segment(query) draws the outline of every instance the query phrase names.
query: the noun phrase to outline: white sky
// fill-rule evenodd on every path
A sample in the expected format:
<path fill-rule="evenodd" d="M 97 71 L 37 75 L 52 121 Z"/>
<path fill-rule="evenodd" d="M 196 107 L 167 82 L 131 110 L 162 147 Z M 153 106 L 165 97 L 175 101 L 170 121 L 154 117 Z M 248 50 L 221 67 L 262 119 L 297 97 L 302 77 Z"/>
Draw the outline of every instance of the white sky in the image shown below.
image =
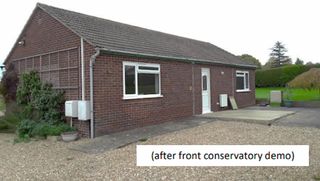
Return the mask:
<path fill-rule="evenodd" d="M 288 54 L 294 61 L 298 57 L 305 61 L 320 62 L 319 50 L 320 34 L 320 1 L 316 0 L 207 0 L 132 0 L 41 0 L 40 2 L 46 4 L 103 18 L 173 34 L 209 42 L 218 46 L 234 54 L 238 55 L 246 53 L 250 54 L 257 58 L 264 64 L 269 58 L 270 49 L 276 41 L 280 41 L 284 43 L 289 51 Z M 8 0 L 0 2 L 0 20 L 1 24 L 0 33 L 0 63 L 4 61 L 9 52 L 36 5 L 37 0 Z"/>

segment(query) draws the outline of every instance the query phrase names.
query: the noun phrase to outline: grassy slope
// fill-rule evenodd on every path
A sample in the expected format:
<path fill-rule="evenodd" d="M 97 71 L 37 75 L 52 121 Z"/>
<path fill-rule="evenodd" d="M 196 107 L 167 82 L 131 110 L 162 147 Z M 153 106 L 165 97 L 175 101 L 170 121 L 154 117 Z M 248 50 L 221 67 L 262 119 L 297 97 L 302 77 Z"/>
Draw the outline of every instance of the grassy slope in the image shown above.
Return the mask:
<path fill-rule="evenodd" d="M 4 100 L 2 96 L 0 96 L 0 111 L 4 111 L 5 107 L 5 105 Z"/>
<path fill-rule="evenodd" d="M 292 93 L 292 100 L 295 101 L 305 101 L 320 100 L 320 95 L 318 90 L 308 90 L 304 89 L 294 88 L 295 89 L 291 89 Z M 285 88 L 281 87 L 274 87 L 272 88 L 256 88 L 256 99 L 269 99 L 269 95 L 271 90 L 285 90 Z"/>

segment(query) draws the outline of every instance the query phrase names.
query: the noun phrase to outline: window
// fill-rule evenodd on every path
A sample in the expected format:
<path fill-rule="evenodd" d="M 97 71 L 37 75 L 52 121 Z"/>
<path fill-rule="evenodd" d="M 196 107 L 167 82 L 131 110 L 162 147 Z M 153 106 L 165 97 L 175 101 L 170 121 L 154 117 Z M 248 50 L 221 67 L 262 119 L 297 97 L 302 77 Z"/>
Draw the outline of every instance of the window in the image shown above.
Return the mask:
<path fill-rule="evenodd" d="M 237 92 L 247 91 L 251 91 L 249 89 L 249 72 L 247 71 L 236 71 L 236 88 Z"/>
<path fill-rule="evenodd" d="M 205 91 L 207 90 L 207 77 L 208 76 L 204 75 L 202 77 L 202 86 L 203 84 L 202 90 Z"/>
<path fill-rule="evenodd" d="M 146 98 L 157 97 L 161 97 L 160 76 L 160 65 L 158 64 L 134 63 L 136 62 L 123 62 L 123 81 L 124 88 L 123 86 L 124 94 L 124 99 Z"/>

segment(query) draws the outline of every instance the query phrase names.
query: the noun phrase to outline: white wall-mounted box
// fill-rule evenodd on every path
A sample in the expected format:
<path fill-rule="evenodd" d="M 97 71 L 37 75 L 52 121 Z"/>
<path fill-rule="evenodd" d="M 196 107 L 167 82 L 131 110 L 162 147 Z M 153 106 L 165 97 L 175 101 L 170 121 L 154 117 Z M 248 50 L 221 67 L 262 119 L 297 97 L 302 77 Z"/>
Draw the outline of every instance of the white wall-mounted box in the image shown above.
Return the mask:
<path fill-rule="evenodd" d="M 91 119 L 90 118 L 90 101 L 78 101 L 78 119 L 83 121 Z"/>
<path fill-rule="evenodd" d="M 270 92 L 270 103 L 281 103 L 282 101 L 282 91 L 280 90 L 273 90 L 271 91 Z"/>
<path fill-rule="evenodd" d="M 227 107 L 228 105 L 228 95 L 226 94 L 220 94 L 219 97 L 220 107 Z"/>
<path fill-rule="evenodd" d="M 66 101 L 65 104 L 65 116 L 68 117 L 78 117 L 78 101 L 76 100 L 69 100 L 71 101 Z"/>

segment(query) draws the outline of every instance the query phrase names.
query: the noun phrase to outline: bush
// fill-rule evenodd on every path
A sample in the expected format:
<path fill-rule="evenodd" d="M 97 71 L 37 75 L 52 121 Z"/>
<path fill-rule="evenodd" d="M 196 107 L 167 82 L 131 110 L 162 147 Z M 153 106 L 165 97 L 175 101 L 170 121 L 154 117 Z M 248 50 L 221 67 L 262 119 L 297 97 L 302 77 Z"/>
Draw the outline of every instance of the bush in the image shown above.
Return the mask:
<path fill-rule="evenodd" d="M 9 129 L 9 125 L 5 122 L 0 120 L 0 130 L 8 130 Z"/>
<path fill-rule="evenodd" d="M 18 126 L 16 131 L 19 138 L 30 138 L 31 136 L 31 134 L 33 130 L 36 125 L 36 122 L 32 120 L 27 119 L 23 119 L 25 120 L 22 120 Z"/>
<path fill-rule="evenodd" d="M 5 71 L 1 80 L 0 88 L 0 92 L 2 95 L 6 103 L 11 102 L 16 100 L 16 95 L 18 82 L 19 80 L 18 75 L 15 70 L 15 68 L 13 64 L 9 64 L 8 69 Z"/>
<path fill-rule="evenodd" d="M 70 131 L 74 131 L 75 129 L 66 124 L 62 123 L 61 124 L 53 125 L 49 123 L 44 122 L 40 122 L 42 123 L 36 125 L 33 129 L 30 136 L 40 136 L 44 137 L 51 136 L 55 136 L 59 135 L 64 132 Z"/>
<path fill-rule="evenodd" d="M 37 99 L 40 93 L 42 87 L 42 83 L 38 74 L 37 73 L 37 72 L 32 71 L 29 73 L 25 73 L 21 75 L 17 90 L 17 103 L 24 106 L 27 105 L 32 105 L 34 100 Z"/>
<path fill-rule="evenodd" d="M 2 130 L 5 130 L 5 132 L 14 132 L 21 119 L 23 119 L 24 115 L 20 112 L 21 110 L 19 106 L 14 102 L 9 102 L 11 103 L 7 103 L 5 115 L 4 116 L 0 118 L 0 123 L 3 125 Z M 5 125 L 7 126 L 4 126 Z"/>
<path fill-rule="evenodd" d="M 40 78 L 37 73 L 32 71 L 33 72 L 22 74 L 17 91 L 17 101 L 18 105 L 22 107 L 21 114 L 22 112 L 23 117 L 22 121 L 18 124 L 16 132 L 19 138 L 17 141 L 19 142 L 24 140 L 28 140 L 32 137 L 46 137 L 50 135 L 60 135 L 62 132 L 75 130 L 64 123 L 62 117 L 62 112 L 61 112 L 64 101 L 63 93 L 58 91 L 54 90 L 50 84 L 45 84 L 41 82 Z"/>
<path fill-rule="evenodd" d="M 6 114 L 5 116 L 0 119 L 0 123 L 2 126 L 0 129 L 1 130 L 7 130 L 7 132 L 14 132 L 16 128 L 20 121 L 20 117 L 19 115 L 11 114 Z"/>
<path fill-rule="evenodd" d="M 298 75 L 309 70 L 310 68 L 311 67 L 300 65 L 289 65 L 287 66 L 263 70 L 257 70 L 256 73 L 256 87 L 284 87 L 287 83 L 293 79 Z"/>
<path fill-rule="evenodd" d="M 57 136 L 64 132 L 71 131 L 75 131 L 75 129 L 64 123 L 62 123 L 55 125 L 45 122 L 38 122 L 31 120 L 25 119 L 20 122 L 20 123 L 17 128 L 16 132 L 18 136 L 18 138 L 14 141 L 17 142 L 23 142 L 28 141 L 33 137 L 40 137 L 45 138 L 48 136 Z"/>
<path fill-rule="evenodd" d="M 320 89 L 320 68 L 312 68 L 308 71 L 303 73 L 296 77 L 291 81 L 288 84 L 288 86 L 295 88 L 315 89 Z"/>
<path fill-rule="evenodd" d="M 63 93 L 52 89 L 52 86 L 49 84 L 43 84 L 40 79 L 37 73 L 32 71 L 33 72 L 22 74 L 20 82 L 18 86 L 17 93 L 17 103 L 23 107 L 23 112 L 28 120 L 29 119 L 37 120 L 45 122 L 49 122 L 53 124 L 59 124 L 62 120 L 62 114 L 61 109 L 63 105 L 64 101 Z"/>

